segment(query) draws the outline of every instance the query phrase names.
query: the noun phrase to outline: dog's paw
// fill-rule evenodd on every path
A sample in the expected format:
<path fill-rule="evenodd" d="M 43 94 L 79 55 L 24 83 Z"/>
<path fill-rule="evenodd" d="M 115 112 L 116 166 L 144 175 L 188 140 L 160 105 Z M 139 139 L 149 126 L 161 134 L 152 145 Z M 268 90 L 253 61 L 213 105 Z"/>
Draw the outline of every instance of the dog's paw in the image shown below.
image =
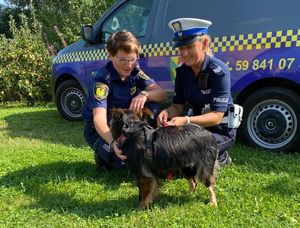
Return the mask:
<path fill-rule="evenodd" d="M 214 202 L 210 201 L 209 204 L 209 206 L 216 207 L 218 206 L 216 201 Z"/>
<path fill-rule="evenodd" d="M 149 204 L 147 205 L 143 203 L 140 203 L 138 209 L 142 211 L 149 209 Z"/>

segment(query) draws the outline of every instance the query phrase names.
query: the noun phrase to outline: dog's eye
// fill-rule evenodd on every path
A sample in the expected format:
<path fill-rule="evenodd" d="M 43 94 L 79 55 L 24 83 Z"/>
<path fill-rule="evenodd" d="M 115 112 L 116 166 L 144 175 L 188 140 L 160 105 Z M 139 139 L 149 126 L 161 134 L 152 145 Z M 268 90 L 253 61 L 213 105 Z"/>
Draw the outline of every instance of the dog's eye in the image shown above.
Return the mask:
<path fill-rule="evenodd" d="M 128 129 L 129 127 L 129 123 L 125 123 L 123 126 L 124 129 Z"/>

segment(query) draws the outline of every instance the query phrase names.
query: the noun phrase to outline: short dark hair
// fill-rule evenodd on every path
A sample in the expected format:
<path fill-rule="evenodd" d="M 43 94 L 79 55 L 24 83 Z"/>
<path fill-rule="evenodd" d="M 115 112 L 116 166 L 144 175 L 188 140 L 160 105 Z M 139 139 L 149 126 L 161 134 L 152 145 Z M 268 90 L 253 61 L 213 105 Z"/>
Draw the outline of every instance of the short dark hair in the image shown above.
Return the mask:
<path fill-rule="evenodd" d="M 138 56 L 141 50 L 141 46 L 137 39 L 136 38 L 131 32 L 124 30 L 113 34 L 108 38 L 106 46 L 108 52 L 113 56 L 115 56 L 118 51 L 118 50 L 122 50 L 127 53 L 135 52 Z"/>

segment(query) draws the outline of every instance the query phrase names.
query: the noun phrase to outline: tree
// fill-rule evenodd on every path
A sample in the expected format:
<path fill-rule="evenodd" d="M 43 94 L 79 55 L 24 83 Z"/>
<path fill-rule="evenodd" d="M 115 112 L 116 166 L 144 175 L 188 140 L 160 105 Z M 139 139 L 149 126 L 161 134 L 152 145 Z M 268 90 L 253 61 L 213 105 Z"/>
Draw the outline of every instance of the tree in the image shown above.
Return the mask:
<path fill-rule="evenodd" d="M 44 36 L 43 37 L 46 43 L 50 44 L 54 44 L 59 50 L 62 46 L 61 38 L 57 34 L 56 30 L 54 29 L 55 25 L 63 36 L 67 43 L 69 43 L 79 39 L 80 33 L 80 24 L 92 24 L 96 22 L 99 17 L 103 14 L 105 10 L 115 2 L 115 0 L 104 0 L 100 1 L 86 0 L 74 0 L 70 1 L 52 0 L 7 0 L 13 10 L 19 10 L 26 13 L 30 7 L 30 1 L 36 10 L 37 20 L 41 22 Z"/>
<path fill-rule="evenodd" d="M 0 62 L 0 102 L 19 101 L 27 101 L 27 103 L 32 104 L 36 101 L 51 101 L 50 84 L 51 75 L 50 64 L 50 56 L 41 38 L 41 28 L 40 23 L 37 22 L 35 18 L 34 12 L 32 12 L 30 19 L 23 14 L 20 14 L 20 26 L 17 27 L 13 18 L 11 16 L 9 23 L 9 27 L 13 38 L 7 38 L 3 35 L 0 36 L 0 53 L 1 57 Z"/>
<path fill-rule="evenodd" d="M 0 4 L 0 34 L 3 34 L 7 37 L 12 37 L 12 35 L 9 28 L 9 24 L 10 16 L 12 16 L 15 20 L 16 24 L 19 25 L 20 23 L 20 18 L 17 16 L 21 13 L 28 15 L 28 10 L 22 10 L 18 8 L 11 8 L 7 6 L 2 5 L 2 7 Z"/>

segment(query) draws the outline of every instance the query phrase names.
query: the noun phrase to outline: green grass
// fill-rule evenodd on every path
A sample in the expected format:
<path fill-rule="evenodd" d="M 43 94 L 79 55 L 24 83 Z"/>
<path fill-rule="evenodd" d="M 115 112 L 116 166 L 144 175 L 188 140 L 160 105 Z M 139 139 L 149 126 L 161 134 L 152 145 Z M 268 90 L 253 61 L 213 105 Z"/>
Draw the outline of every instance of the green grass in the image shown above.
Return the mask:
<path fill-rule="evenodd" d="M 186 180 L 167 181 L 164 186 L 160 195 L 148 211 L 137 211 L 138 193 L 133 176 L 126 172 L 113 172 L 99 175 L 96 171 L 91 149 L 85 144 L 82 134 L 83 128 L 83 122 L 70 122 L 61 118 L 53 106 L 28 108 L 20 105 L 0 106 L 0 227 L 179 227 L 300 227 L 300 154 L 278 154 L 261 151 L 237 144 L 230 152 L 234 165 L 220 170 L 216 189 L 219 206 L 215 208 L 206 205 L 208 194 L 204 186 L 199 185 L 195 194 L 188 194 Z"/>

